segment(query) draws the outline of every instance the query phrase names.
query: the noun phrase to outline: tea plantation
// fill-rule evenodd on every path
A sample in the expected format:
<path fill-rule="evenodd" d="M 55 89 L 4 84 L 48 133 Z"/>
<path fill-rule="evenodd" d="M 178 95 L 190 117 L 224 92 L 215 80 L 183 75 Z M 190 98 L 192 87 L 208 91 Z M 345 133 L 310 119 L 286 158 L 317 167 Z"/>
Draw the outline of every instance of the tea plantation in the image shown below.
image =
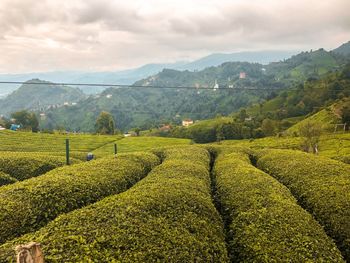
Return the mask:
<path fill-rule="evenodd" d="M 15 246 L 33 241 L 40 243 L 46 262 L 345 262 L 350 260 L 350 165 L 345 163 L 350 150 L 349 134 L 324 135 L 321 139 L 319 156 L 298 151 L 299 137 L 267 138 L 250 141 L 224 141 L 218 144 L 204 145 L 190 145 L 190 140 L 183 139 L 148 137 L 122 138 L 117 136 L 38 134 L 0 131 L 0 262 L 16 262 Z M 71 153 L 69 166 L 65 164 L 65 138 L 70 138 Z M 98 159 L 86 162 L 86 152 L 93 152 Z M 118 144 L 118 154 L 114 155 L 114 143 Z M 340 146 L 336 143 L 339 137 L 342 142 Z"/>

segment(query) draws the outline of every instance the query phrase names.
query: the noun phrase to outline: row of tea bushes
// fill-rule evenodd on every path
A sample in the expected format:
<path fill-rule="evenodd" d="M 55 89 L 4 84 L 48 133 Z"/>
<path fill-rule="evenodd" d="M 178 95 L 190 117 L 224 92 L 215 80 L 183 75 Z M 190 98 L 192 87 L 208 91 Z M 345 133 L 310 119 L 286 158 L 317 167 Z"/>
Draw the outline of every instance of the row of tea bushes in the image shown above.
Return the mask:
<path fill-rule="evenodd" d="M 0 171 L 0 186 L 1 186 L 14 183 L 17 182 L 17 179 L 16 179 L 12 177 L 7 174 L 4 173 Z"/>
<path fill-rule="evenodd" d="M 43 175 L 10 185 L 0 187 L 0 243 L 13 238 L 22 234 L 36 230 L 55 218 L 59 215 L 95 202 L 109 195 L 119 193 L 126 190 L 142 178 L 155 166 L 159 164 L 159 158 L 153 154 L 143 153 L 138 153 L 121 155 L 116 158 L 112 157 L 70 166 L 61 167 Z"/>
<path fill-rule="evenodd" d="M 43 174 L 51 170 L 66 164 L 66 159 L 62 156 L 51 156 L 50 154 L 40 153 L 36 153 L 8 152 L 0 152 L 0 171 L 1 171 L 20 181 Z M 71 164 L 79 163 L 81 161 L 71 158 Z"/>
<path fill-rule="evenodd" d="M 58 152 L 65 153 L 65 140 L 70 139 L 70 150 L 76 152 L 84 152 L 86 153 L 102 146 L 108 143 L 111 143 L 124 137 L 120 135 L 112 135 L 114 136 L 106 135 L 78 134 L 53 134 L 41 133 L 23 132 L 19 131 L 15 132 L 6 130 L 4 131 L 0 131 L 0 151 L 30 152 L 51 152 L 56 153 Z"/>
<path fill-rule="evenodd" d="M 331 238 L 329 238 L 317 221 L 307 212 L 299 206 L 289 190 L 272 177 L 251 165 L 248 155 L 241 152 L 226 154 L 220 154 L 215 163 L 214 172 L 216 180 L 218 197 L 229 231 L 228 241 L 231 258 L 233 262 L 343 262 L 342 255 Z"/>
<path fill-rule="evenodd" d="M 284 150 L 269 150 L 258 153 L 258 167 L 262 169 L 276 178 L 282 183 L 288 187 L 303 207 L 309 211 L 324 227 L 326 231 L 336 242 L 347 261 L 350 261 L 350 165 L 326 158 L 296 151 Z"/>
<path fill-rule="evenodd" d="M 209 156 L 205 150 L 197 147 L 166 150 L 164 154 L 165 160 L 161 165 L 153 169 L 149 175 L 126 192 L 112 196 L 92 205 L 61 216 L 38 231 L 7 243 L 0 247 L 0 262 L 13 260 L 13 247 L 17 244 L 33 241 L 40 242 L 44 252 L 46 262 L 228 262 L 221 219 L 212 202 L 210 187 L 210 178 L 208 170 Z"/>

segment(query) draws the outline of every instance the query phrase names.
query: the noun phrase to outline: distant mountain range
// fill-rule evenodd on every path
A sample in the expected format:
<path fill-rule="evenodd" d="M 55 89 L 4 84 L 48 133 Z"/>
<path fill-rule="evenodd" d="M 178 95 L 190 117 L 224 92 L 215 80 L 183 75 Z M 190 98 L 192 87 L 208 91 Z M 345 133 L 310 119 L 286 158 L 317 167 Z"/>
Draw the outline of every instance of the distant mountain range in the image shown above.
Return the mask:
<path fill-rule="evenodd" d="M 90 72 L 68 71 L 62 71 L 35 73 L 19 74 L 0 74 L 0 81 L 26 81 L 32 79 L 40 79 L 53 82 L 78 83 L 87 83 L 110 84 L 116 83 L 121 84 L 130 85 L 139 80 L 158 73 L 166 68 L 170 69 L 196 71 L 202 70 L 206 68 L 219 65 L 225 62 L 247 62 L 265 64 L 285 59 L 297 53 L 296 51 L 258 51 L 254 52 L 240 52 L 228 54 L 220 53 L 210 55 L 191 62 L 180 62 L 164 64 L 149 64 L 133 69 L 110 72 Z M 21 85 L 16 85 L 0 84 L 0 98 L 5 96 L 19 87 Z M 103 91 L 106 88 L 100 87 L 93 87 L 89 86 L 81 88 L 85 94 L 95 94 Z"/>

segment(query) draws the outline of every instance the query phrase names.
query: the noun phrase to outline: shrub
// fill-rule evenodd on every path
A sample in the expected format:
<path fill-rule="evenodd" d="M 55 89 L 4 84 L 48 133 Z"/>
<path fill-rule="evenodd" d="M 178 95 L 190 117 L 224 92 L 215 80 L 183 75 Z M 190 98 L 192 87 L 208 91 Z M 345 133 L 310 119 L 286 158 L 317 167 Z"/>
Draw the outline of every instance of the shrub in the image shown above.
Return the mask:
<path fill-rule="evenodd" d="M 61 166 L 65 165 L 66 161 L 65 157 L 55 156 L 51 156 L 50 154 L 38 153 L 32 153 L 10 152 L 0 152 L 0 171 L 8 174 L 12 177 L 20 181 L 43 174 L 51 170 Z M 71 164 L 78 163 L 81 161 L 71 158 Z"/>
<path fill-rule="evenodd" d="M 10 184 L 17 182 L 17 180 L 16 179 L 12 177 L 7 174 L 4 173 L 0 171 L 0 186 Z"/>
<path fill-rule="evenodd" d="M 326 234 L 323 229 L 311 215 L 300 207 L 287 188 L 270 176 L 251 165 L 248 155 L 241 152 L 227 154 L 221 154 L 215 162 L 214 173 L 216 178 L 218 195 L 222 210 L 228 224 L 229 232 L 229 248 L 233 262 L 296 262 L 315 261 L 342 262 L 342 256 L 334 243 Z"/>
<path fill-rule="evenodd" d="M 327 233 L 336 241 L 337 245 L 342 252 L 346 260 L 350 261 L 350 169 L 349 165 L 323 157 L 314 156 L 309 154 L 296 151 L 284 150 L 273 150 L 269 151 L 264 151 L 258 154 L 258 166 L 276 178 L 282 183 L 286 185 L 298 199 L 301 205 L 309 211 L 324 227 Z"/>
<path fill-rule="evenodd" d="M 159 159 L 153 154 L 136 154 L 131 154 L 121 155 L 117 158 L 103 158 L 98 160 L 60 168 L 54 170 L 39 177 L 32 178 L 12 185 L 4 186 L 0 188 L 0 243 L 25 233 L 33 231 L 41 227 L 59 215 L 95 202 L 106 196 L 124 191 L 148 173 L 151 168 L 159 163 Z"/>
<path fill-rule="evenodd" d="M 205 150 L 195 147 L 191 148 L 165 150 L 166 159 L 162 164 L 154 169 L 148 176 L 126 192 L 106 198 L 97 203 L 61 216 L 35 233 L 29 234 L 0 246 L 0 261 L 10 261 L 13 256 L 13 245 L 34 240 L 41 243 L 44 253 L 46 262 L 228 262 L 221 219 L 212 202 L 210 191 L 210 179 L 208 170 L 209 156 Z"/>

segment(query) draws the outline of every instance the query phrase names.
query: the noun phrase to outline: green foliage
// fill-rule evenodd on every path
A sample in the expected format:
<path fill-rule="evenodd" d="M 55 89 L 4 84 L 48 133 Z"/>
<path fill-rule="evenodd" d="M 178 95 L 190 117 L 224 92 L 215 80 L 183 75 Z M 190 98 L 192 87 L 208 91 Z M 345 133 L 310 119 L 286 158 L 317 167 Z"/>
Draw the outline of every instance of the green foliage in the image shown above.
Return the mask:
<path fill-rule="evenodd" d="M 0 171 L 4 172 L 8 174 L 12 177 L 20 181 L 33 177 L 38 176 L 58 167 L 65 165 L 66 161 L 65 157 L 56 156 L 52 156 L 49 154 L 38 153 L 10 152 L 0 152 Z M 81 161 L 71 158 L 71 164 L 79 163 Z"/>
<path fill-rule="evenodd" d="M 106 198 L 97 203 L 61 216 L 35 233 L 29 234 L 0 246 L 0 261 L 13 261 L 13 245 L 21 243 L 25 243 L 31 239 L 41 243 L 45 255 L 45 259 L 49 262 L 175 262 L 228 262 L 221 219 L 212 202 L 210 191 L 209 162 L 208 153 L 203 149 L 195 147 L 187 147 L 167 150 L 163 153 L 165 157 L 164 163 L 153 170 L 148 176 L 126 192 Z"/>
<path fill-rule="evenodd" d="M 108 112 L 102 111 L 98 117 L 96 121 L 95 128 L 96 126 L 96 132 L 100 134 L 108 134 L 113 135 L 114 133 L 115 127 L 115 123 L 112 115 Z"/>
<path fill-rule="evenodd" d="M 340 118 L 336 115 L 335 111 L 336 105 L 332 105 L 334 106 L 329 107 L 318 112 L 296 123 L 296 124 L 286 130 L 288 134 L 292 134 L 294 133 L 299 134 L 300 127 L 304 125 L 309 122 L 315 122 L 322 123 L 322 129 L 325 131 L 330 132 L 334 131 L 334 125 L 340 122 Z"/>
<path fill-rule="evenodd" d="M 160 137 L 127 137 L 120 140 L 105 145 L 93 151 L 97 156 L 102 156 L 109 155 L 114 153 L 114 143 L 117 143 L 118 153 L 122 153 L 142 151 L 148 151 L 154 148 L 161 147 L 178 145 L 182 145 L 189 144 L 191 140 L 187 139 L 166 138 Z"/>
<path fill-rule="evenodd" d="M 322 124 L 318 122 L 317 122 L 308 121 L 303 123 L 303 124 L 299 126 L 299 134 L 302 138 L 303 136 L 302 148 L 305 152 L 309 152 L 318 153 L 318 144 L 323 130 L 322 129 Z"/>
<path fill-rule="evenodd" d="M 270 176 L 251 165 L 248 155 L 242 152 L 235 151 L 234 153 L 220 154 L 215 163 L 214 172 L 216 179 L 218 195 L 221 208 L 229 225 L 229 233 L 228 240 L 232 262 L 308 262 L 343 262 L 341 254 L 334 243 L 326 234 L 323 229 L 313 217 L 299 206 L 287 188 Z"/>
<path fill-rule="evenodd" d="M 59 215 L 95 202 L 106 196 L 122 192 L 127 189 L 147 174 L 153 167 L 159 163 L 159 159 L 152 154 L 143 153 L 139 154 L 135 154 L 121 155 L 117 158 L 111 157 L 56 169 L 43 175 L 10 185 L 4 186 L 0 188 L 0 243 L 25 233 L 33 231 L 45 225 Z"/>
<path fill-rule="evenodd" d="M 218 118 L 202 121 L 200 121 L 192 125 L 187 128 L 177 129 L 171 132 L 171 136 L 182 137 L 193 139 L 196 143 L 205 143 L 224 140 L 235 139 L 249 138 L 253 136 L 259 136 L 258 133 L 254 133 L 251 126 L 246 123 L 235 122 L 232 118 L 226 117 L 218 117 Z"/>
<path fill-rule="evenodd" d="M 31 113 L 27 111 L 23 110 L 21 111 L 15 112 L 11 114 L 11 117 L 15 119 L 16 120 L 16 124 L 20 124 L 22 129 L 29 129 L 33 132 L 37 132 L 39 129 L 39 122 L 35 114 L 36 113 Z"/>
<path fill-rule="evenodd" d="M 349 165 L 322 157 L 319 157 L 305 153 L 295 151 L 279 150 L 270 150 L 270 151 L 259 152 L 258 167 L 262 169 L 273 176 L 288 187 L 304 208 L 308 210 L 325 229 L 328 235 L 332 237 L 343 254 L 346 260 L 350 261 L 350 188 Z"/>
<path fill-rule="evenodd" d="M 70 149 L 73 157 L 76 157 L 83 160 L 86 156 L 86 153 L 90 152 L 97 148 L 101 147 L 106 144 L 113 142 L 122 138 L 121 136 L 89 135 L 91 134 L 57 134 L 59 133 L 52 134 L 42 133 L 20 132 L 14 132 L 4 130 L 6 131 L 0 131 L 0 151 L 27 152 L 43 152 L 45 153 L 50 152 L 51 154 L 60 156 L 65 154 L 65 140 L 70 139 Z M 79 158 L 79 156 L 84 156 L 84 158 Z"/>
<path fill-rule="evenodd" d="M 346 124 L 347 125 L 347 129 L 349 129 L 350 123 L 350 100 L 347 100 L 344 104 L 343 106 L 342 104 L 341 113 L 342 123 Z"/>
<path fill-rule="evenodd" d="M 4 173 L 0 171 L 0 186 L 10 184 L 17 182 L 17 179 L 16 179 L 12 177 L 7 174 Z"/>
<path fill-rule="evenodd" d="M 265 136 L 271 136 L 276 134 L 277 127 L 276 123 L 277 122 L 272 120 L 268 118 L 263 120 L 261 125 L 261 129 Z"/>

